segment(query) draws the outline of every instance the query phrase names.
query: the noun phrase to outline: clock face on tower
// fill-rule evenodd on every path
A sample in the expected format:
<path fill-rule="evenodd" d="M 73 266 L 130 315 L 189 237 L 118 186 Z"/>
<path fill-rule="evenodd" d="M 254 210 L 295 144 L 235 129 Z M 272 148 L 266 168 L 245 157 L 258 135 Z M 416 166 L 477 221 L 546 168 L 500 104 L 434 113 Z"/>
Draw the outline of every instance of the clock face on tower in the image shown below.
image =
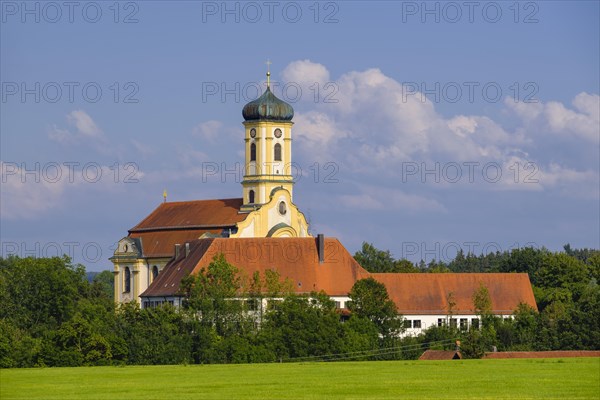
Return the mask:
<path fill-rule="evenodd" d="M 281 129 L 277 128 L 276 130 L 275 128 L 274 135 L 276 138 L 280 138 L 282 136 L 282 132 Z"/>
<path fill-rule="evenodd" d="M 250 131 L 250 136 L 253 138 L 257 137 L 256 136 L 256 129 L 252 128 Z"/>

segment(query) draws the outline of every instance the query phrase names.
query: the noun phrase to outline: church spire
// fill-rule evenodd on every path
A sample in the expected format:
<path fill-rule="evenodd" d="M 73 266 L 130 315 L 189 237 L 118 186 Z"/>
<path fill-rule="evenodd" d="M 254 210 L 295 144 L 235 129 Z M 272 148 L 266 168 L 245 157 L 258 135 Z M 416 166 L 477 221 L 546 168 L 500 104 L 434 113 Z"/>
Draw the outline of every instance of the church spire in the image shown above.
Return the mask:
<path fill-rule="evenodd" d="M 267 79 L 267 89 L 271 88 L 270 87 L 270 64 L 272 64 L 272 62 L 268 59 L 266 62 L 267 67 L 267 71 L 266 75 Z"/>
<path fill-rule="evenodd" d="M 249 211 L 255 210 L 268 203 L 275 192 L 282 190 L 287 191 L 291 200 L 294 178 L 291 173 L 292 158 L 291 147 L 292 138 L 291 129 L 293 124 L 292 120 L 294 113 L 292 106 L 284 101 L 277 98 L 270 89 L 270 67 L 271 61 L 267 59 L 267 88 L 261 96 L 245 105 L 242 111 L 245 129 L 245 145 L 246 149 L 244 178 L 242 182 L 244 197 L 242 211 Z M 286 214 L 285 204 L 280 211 L 281 216 Z"/>

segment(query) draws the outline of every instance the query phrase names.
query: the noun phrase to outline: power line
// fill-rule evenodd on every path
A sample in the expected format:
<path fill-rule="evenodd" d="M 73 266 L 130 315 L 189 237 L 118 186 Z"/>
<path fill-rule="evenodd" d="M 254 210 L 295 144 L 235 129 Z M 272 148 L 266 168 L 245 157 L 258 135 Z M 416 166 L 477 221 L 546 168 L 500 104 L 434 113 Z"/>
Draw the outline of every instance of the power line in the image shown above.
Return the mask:
<path fill-rule="evenodd" d="M 335 361 L 345 359 L 359 358 L 392 354 L 399 352 L 402 350 L 409 350 L 414 348 L 429 347 L 432 345 L 437 344 L 441 345 L 454 343 L 456 339 L 445 339 L 442 340 L 408 345 L 358 351 L 321 355 L 298 357 L 293 357 L 283 360 L 283 362 L 320 361 Z"/>

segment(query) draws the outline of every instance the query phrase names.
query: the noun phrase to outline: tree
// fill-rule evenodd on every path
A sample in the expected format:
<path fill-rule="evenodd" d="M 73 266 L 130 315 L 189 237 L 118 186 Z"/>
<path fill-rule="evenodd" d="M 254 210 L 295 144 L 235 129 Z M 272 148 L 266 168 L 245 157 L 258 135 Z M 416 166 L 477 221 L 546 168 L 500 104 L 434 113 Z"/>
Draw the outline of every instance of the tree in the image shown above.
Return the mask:
<path fill-rule="evenodd" d="M 456 303 L 454 292 L 450 291 L 447 295 L 446 299 L 447 303 L 447 320 L 451 319 L 454 314 Z"/>
<path fill-rule="evenodd" d="M 113 297 L 112 290 L 110 296 L 98 282 L 89 283 L 83 265 L 72 265 L 68 257 L 38 258 L 10 257 L 6 259 L 0 259 L 0 296 L 2 303 L 0 310 L 0 364 L 21 367 L 44 366 L 54 366 L 101 365 L 123 360 L 124 342 L 116 335 Z"/>
<path fill-rule="evenodd" d="M 56 329 L 75 314 L 77 302 L 87 294 L 88 283 L 85 277 L 85 268 L 80 265 L 72 265 L 70 259 L 66 257 L 39 258 L 27 257 L 29 258 L 10 257 L 6 259 L 0 259 L 0 293 L 3 303 L 0 309 L 0 319 L 9 319 L 16 327 L 26 330 L 35 336 L 41 335 L 46 331 Z"/>
<path fill-rule="evenodd" d="M 505 255 L 499 263 L 499 272 L 523 272 L 528 273 L 534 285 L 537 284 L 535 279 L 537 271 L 541 263 L 543 255 L 548 253 L 548 251 L 544 249 L 538 249 L 531 247 L 526 247 L 524 248 L 520 248 L 514 249 Z"/>
<path fill-rule="evenodd" d="M 525 351 L 534 349 L 536 342 L 536 337 L 538 329 L 539 313 L 529 305 L 521 302 L 513 314 L 513 325 L 515 336 L 515 342 L 512 348 L 506 350 L 516 350 Z"/>
<path fill-rule="evenodd" d="M 323 292 L 319 293 L 311 293 L 310 296 L 292 295 L 285 296 L 284 300 L 268 311 L 260 335 L 264 343 L 268 343 L 268 346 L 278 359 L 290 359 L 306 357 L 325 357 L 332 354 L 341 353 L 345 349 L 343 329 L 333 301 Z"/>
<path fill-rule="evenodd" d="M 579 260 L 564 253 L 548 253 L 542 257 L 534 277 L 537 286 L 544 288 L 564 288 L 573 290 L 575 286 L 582 283 L 585 285 L 590 282 L 592 277 L 589 268 L 584 262 Z"/>
<path fill-rule="evenodd" d="M 379 250 L 369 243 L 363 242 L 361 250 L 355 253 L 354 258 L 363 268 L 370 272 L 392 272 L 394 269 L 395 261 L 390 252 Z"/>
<path fill-rule="evenodd" d="M 472 299 L 475 313 L 479 315 L 482 319 L 487 318 L 492 315 L 492 304 L 490 295 L 489 291 L 485 285 L 481 282 L 479 289 L 473 292 Z"/>
<path fill-rule="evenodd" d="M 358 280 L 353 286 L 349 294 L 351 301 L 348 309 L 352 312 L 352 317 L 362 318 L 366 318 L 372 321 L 377 327 L 383 338 L 397 337 L 404 330 L 402 320 L 402 316 L 398 314 L 396 305 L 389 297 L 386 287 L 381 283 L 370 277 L 365 279 Z"/>
<path fill-rule="evenodd" d="M 150 364 L 174 364 L 187 363 L 191 361 L 192 345 L 192 339 L 186 323 L 186 315 L 177 311 L 174 307 L 167 303 L 159 307 L 140 309 L 136 302 L 121 304 L 117 313 L 116 330 L 126 346 L 124 351 L 127 364 L 135 364 L 139 365 Z"/>
<path fill-rule="evenodd" d="M 349 355 L 349 359 L 375 359 L 370 355 L 376 353 L 380 346 L 379 331 L 376 325 L 372 321 L 365 317 L 359 317 L 353 316 L 342 325 L 344 335 L 344 353 L 353 353 Z"/>
<path fill-rule="evenodd" d="M 92 283 L 92 294 L 96 297 L 104 297 L 112 299 L 114 298 L 114 276 L 112 272 L 113 271 L 105 270 L 94 276 Z"/>
<path fill-rule="evenodd" d="M 461 348 L 464 356 L 468 358 L 480 358 L 484 355 L 486 351 L 489 351 L 497 344 L 496 331 L 494 324 L 496 318 L 492 313 L 492 304 L 488 288 L 484 285 L 480 283 L 480 287 L 473 294 L 472 299 L 475 313 L 480 316 L 481 322 L 481 327 L 476 327 L 472 326 L 463 337 L 463 341 Z"/>
<path fill-rule="evenodd" d="M 198 315 L 203 326 L 214 327 L 218 335 L 225 335 L 242 328 L 241 323 L 243 319 L 243 303 L 237 299 L 241 285 L 238 269 L 227 261 L 222 253 L 218 253 L 206 268 L 202 268 L 198 274 L 184 278 L 180 286 L 185 295 L 184 306 Z"/>
<path fill-rule="evenodd" d="M 402 273 L 417 273 L 421 272 L 412 262 L 406 259 L 399 259 L 394 262 L 393 272 Z"/>

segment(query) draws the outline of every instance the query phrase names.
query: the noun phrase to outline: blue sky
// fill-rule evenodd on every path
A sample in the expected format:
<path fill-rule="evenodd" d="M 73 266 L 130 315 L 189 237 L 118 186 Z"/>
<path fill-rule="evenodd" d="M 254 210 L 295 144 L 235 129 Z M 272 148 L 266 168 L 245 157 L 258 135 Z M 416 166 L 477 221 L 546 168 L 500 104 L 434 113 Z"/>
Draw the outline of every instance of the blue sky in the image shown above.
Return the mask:
<path fill-rule="evenodd" d="M 264 88 L 266 60 L 270 58 L 274 92 L 295 107 L 293 155 L 298 178 L 293 199 L 310 220 L 312 232 L 338 237 L 352 253 L 365 241 L 412 261 L 438 259 L 448 261 L 459 248 L 479 253 L 529 245 L 559 250 L 566 242 L 575 247 L 600 247 L 599 3 L 595 1 L 466 2 L 208 2 L 194 1 L 74 2 L 71 10 L 61 2 L 1 2 L 1 39 L 1 230 L 2 254 L 50 256 L 63 251 L 93 270 L 107 269 L 114 243 L 161 202 L 165 187 L 170 201 L 242 196 L 238 177 L 222 170 L 236 170 L 243 161 L 242 106 Z"/>

